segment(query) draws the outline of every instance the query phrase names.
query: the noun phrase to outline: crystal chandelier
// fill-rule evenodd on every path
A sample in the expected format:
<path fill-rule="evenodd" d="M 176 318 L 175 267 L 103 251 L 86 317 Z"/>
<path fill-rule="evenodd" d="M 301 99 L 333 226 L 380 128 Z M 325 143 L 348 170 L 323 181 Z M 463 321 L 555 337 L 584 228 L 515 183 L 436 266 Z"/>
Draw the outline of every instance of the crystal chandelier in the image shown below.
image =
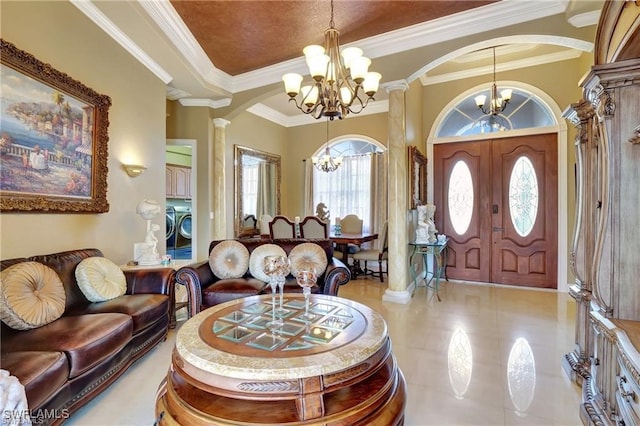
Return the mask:
<path fill-rule="evenodd" d="M 512 93 L 512 89 L 504 89 L 500 91 L 500 95 L 499 97 L 496 82 L 496 60 L 495 47 L 493 47 L 493 83 L 490 94 L 491 96 L 489 104 L 485 109 L 486 95 L 479 95 L 474 98 L 476 104 L 484 114 L 495 116 L 505 111 L 508 104 L 511 99 Z"/>
<path fill-rule="evenodd" d="M 301 86 L 303 78 L 300 74 L 290 73 L 283 75 L 285 90 L 298 109 L 318 119 L 324 116 L 332 120 L 336 118 L 342 119 L 350 113 L 359 114 L 373 98 L 378 89 L 381 74 L 367 71 L 372 60 L 363 56 L 362 50 L 356 47 L 347 47 L 340 52 L 339 37 L 339 32 L 334 25 L 334 13 L 333 0 L 331 0 L 331 15 L 329 28 L 325 30 L 325 47 L 317 45 L 309 45 L 303 49 L 309 71 L 314 81 L 309 85 Z M 367 97 L 363 102 L 362 91 Z"/>
<path fill-rule="evenodd" d="M 332 172 L 338 169 L 341 165 L 343 160 L 342 156 L 335 157 L 335 158 L 330 155 L 329 140 L 329 118 L 327 118 L 327 139 L 325 151 L 324 155 L 316 157 L 315 156 L 311 159 L 314 166 L 319 170 L 327 173 Z"/>

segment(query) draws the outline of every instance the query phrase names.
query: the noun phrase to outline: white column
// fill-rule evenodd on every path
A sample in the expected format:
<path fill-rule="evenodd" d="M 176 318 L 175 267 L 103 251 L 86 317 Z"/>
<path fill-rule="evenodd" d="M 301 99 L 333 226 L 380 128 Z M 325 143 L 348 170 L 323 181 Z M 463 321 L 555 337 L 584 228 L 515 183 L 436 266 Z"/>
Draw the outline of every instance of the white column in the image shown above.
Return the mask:
<path fill-rule="evenodd" d="M 211 176 L 211 210 L 213 213 L 213 222 L 212 227 L 213 239 L 217 240 L 228 238 L 226 234 L 227 227 L 225 197 L 226 189 L 225 170 L 226 136 L 225 129 L 230 121 L 216 117 L 213 121 L 215 128 L 214 134 L 213 155 L 213 176 Z"/>
<path fill-rule="evenodd" d="M 405 113 L 405 93 L 408 88 L 407 82 L 403 80 L 385 84 L 384 86 L 389 95 L 388 130 L 388 143 L 389 161 L 388 174 L 389 214 L 388 218 L 389 246 L 388 269 L 388 287 L 383 296 L 383 301 L 402 303 L 409 303 L 412 294 L 408 291 L 408 236 L 407 232 L 408 190 L 408 162 L 406 142 Z"/>

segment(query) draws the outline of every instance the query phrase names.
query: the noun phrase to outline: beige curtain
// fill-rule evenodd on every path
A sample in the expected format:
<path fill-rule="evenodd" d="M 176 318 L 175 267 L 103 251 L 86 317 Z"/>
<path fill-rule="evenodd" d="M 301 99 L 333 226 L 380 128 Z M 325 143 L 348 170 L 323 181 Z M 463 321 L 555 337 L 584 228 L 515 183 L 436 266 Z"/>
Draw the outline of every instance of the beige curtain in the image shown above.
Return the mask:
<path fill-rule="evenodd" d="M 370 221 L 373 232 L 381 233 L 384 224 L 388 217 L 388 151 L 372 155 L 371 172 L 371 192 L 372 196 L 371 203 L 371 216 Z"/>
<path fill-rule="evenodd" d="M 304 216 L 315 216 L 315 208 L 313 198 L 313 165 L 310 158 L 303 161 L 304 167 L 304 171 L 303 204 L 304 202 L 303 208 Z"/>
<path fill-rule="evenodd" d="M 257 200 L 256 217 L 260 218 L 264 213 L 273 216 L 277 215 L 276 210 L 277 197 L 276 190 L 277 181 L 276 172 L 276 166 L 272 164 L 264 162 L 260 162 L 259 165 L 257 191 Z"/>

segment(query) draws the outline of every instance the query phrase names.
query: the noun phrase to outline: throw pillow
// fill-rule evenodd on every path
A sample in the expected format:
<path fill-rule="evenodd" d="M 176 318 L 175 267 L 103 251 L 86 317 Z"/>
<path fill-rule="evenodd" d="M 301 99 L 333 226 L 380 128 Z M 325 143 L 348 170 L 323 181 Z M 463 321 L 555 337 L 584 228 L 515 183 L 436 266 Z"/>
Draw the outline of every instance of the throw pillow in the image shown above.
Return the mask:
<path fill-rule="evenodd" d="M 61 317 L 65 309 L 66 296 L 63 284 L 56 272 L 47 266 L 37 262 L 23 262 L 8 267 L 0 273 L 0 308 L 1 320 L 10 327 L 17 330 L 26 330 L 40 327 L 52 322 Z"/>
<path fill-rule="evenodd" d="M 212 250 L 209 256 L 209 264 L 212 271 L 219 279 L 241 278 L 247 271 L 249 266 L 249 250 L 241 243 L 234 240 L 227 240 L 217 244 Z"/>
<path fill-rule="evenodd" d="M 318 276 L 322 274 L 326 270 L 328 262 L 325 251 L 318 244 L 312 243 L 303 243 L 294 247 L 289 254 L 289 258 L 291 265 L 291 273 L 296 277 L 300 269 L 312 267 Z"/>
<path fill-rule="evenodd" d="M 119 297 L 125 294 L 127 287 L 125 275 L 121 269 L 113 262 L 103 257 L 90 257 L 81 261 L 76 268 L 75 274 L 78 285 L 80 289 L 87 299 L 92 302 L 100 302 Z"/>
<path fill-rule="evenodd" d="M 250 257 L 249 268 L 250 272 L 253 277 L 265 282 L 269 282 L 270 279 L 268 275 L 264 273 L 263 267 L 264 257 L 272 255 L 278 255 L 286 257 L 286 252 L 280 246 L 273 244 L 264 244 L 253 250 Z"/>

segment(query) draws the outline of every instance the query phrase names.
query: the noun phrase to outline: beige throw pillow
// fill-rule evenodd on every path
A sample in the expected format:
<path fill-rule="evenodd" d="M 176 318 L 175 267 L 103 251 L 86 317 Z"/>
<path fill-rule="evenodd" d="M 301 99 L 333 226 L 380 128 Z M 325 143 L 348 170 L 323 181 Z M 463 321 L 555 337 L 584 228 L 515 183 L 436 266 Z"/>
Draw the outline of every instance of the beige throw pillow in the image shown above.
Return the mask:
<path fill-rule="evenodd" d="M 268 275 L 264 273 L 263 267 L 264 257 L 272 255 L 278 255 L 286 257 L 286 252 L 280 246 L 273 244 L 263 244 L 252 251 L 250 258 L 249 268 L 251 275 L 255 278 L 268 283 L 270 279 Z"/>
<path fill-rule="evenodd" d="M 65 309 L 66 296 L 63 284 L 55 271 L 47 266 L 37 262 L 24 262 L 8 267 L 0 273 L 0 308 L 1 320 L 10 327 L 17 330 L 26 330 L 40 327 L 52 322 L 61 317 Z"/>
<path fill-rule="evenodd" d="M 328 263 L 325 251 L 318 244 L 312 243 L 303 243 L 294 247 L 289 254 L 289 258 L 291 265 L 291 273 L 293 276 L 297 276 L 299 269 L 306 268 L 312 267 L 318 276 L 324 273 Z"/>
<path fill-rule="evenodd" d="M 209 264 L 212 271 L 218 278 L 223 279 L 240 278 L 247 272 L 249 265 L 249 250 L 241 243 L 234 240 L 227 240 L 217 244 L 212 250 L 209 257 Z"/>
<path fill-rule="evenodd" d="M 127 287 L 125 275 L 121 269 L 113 262 L 103 257 L 90 257 L 81 261 L 76 268 L 75 274 L 78 285 L 80 289 L 87 299 L 92 302 L 100 302 L 116 298 L 125 294 Z"/>

